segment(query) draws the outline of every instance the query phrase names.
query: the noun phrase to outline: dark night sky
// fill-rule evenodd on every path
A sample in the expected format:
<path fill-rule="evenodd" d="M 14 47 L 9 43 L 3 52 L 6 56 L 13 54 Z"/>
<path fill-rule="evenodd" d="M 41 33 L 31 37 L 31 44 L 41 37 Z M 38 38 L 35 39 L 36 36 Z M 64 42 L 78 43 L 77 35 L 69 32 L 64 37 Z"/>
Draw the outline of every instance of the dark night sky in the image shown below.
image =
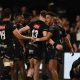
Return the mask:
<path fill-rule="evenodd" d="M 28 5 L 30 7 L 40 7 L 38 6 L 43 7 L 45 7 L 48 3 L 50 1 L 44 0 L 0 0 L 0 4 L 2 4 L 4 6 L 10 6 L 8 7 L 12 6 L 16 6 L 15 5 L 19 6 L 24 5 Z"/>
<path fill-rule="evenodd" d="M 0 0 L 0 5 L 4 6 L 5 7 L 11 7 L 9 8 L 13 7 L 25 5 L 27 5 L 29 9 L 37 8 L 40 9 L 46 9 L 48 4 L 48 3 L 53 2 L 54 2 L 54 6 L 57 8 L 66 9 L 67 13 L 67 17 L 68 16 L 71 18 L 75 16 L 76 14 L 80 14 L 80 9 L 79 4 L 80 6 L 79 0 Z"/>
<path fill-rule="evenodd" d="M 79 0 L 0 0 L 0 5 L 2 5 L 6 7 L 9 6 L 7 7 L 12 7 L 18 5 L 16 6 L 27 5 L 28 7 L 32 7 L 36 8 L 34 7 L 41 8 L 45 8 L 48 4 L 48 3 L 52 1 L 53 2 L 56 4 L 54 5 L 60 7 L 65 8 L 70 11 L 71 9 L 71 11 L 75 11 L 75 10 L 79 12 L 80 12 L 79 9 L 80 11 L 80 7 L 78 7 L 80 3 L 79 4 Z"/>

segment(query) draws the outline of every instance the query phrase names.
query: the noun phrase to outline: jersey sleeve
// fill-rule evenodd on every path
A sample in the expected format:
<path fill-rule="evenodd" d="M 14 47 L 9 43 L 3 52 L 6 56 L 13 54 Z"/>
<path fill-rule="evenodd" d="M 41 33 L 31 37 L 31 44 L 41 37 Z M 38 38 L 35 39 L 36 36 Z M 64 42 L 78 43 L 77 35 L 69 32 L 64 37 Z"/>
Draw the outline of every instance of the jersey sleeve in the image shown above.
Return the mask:
<path fill-rule="evenodd" d="M 23 27 L 18 24 L 13 24 L 11 28 L 13 32 L 16 28 L 19 29 Z"/>
<path fill-rule="evenodd" d="M 50 26 L 48 30 L 50 32 L 53 34 L 55 30 L 55 27 L 54 26 Z"/>
<path fill-rule="evenodd" d="M 49 27 L 45 24 L 43 24 L 42 31 L 48 31 L 49 29 L 48 30 Z"/>
<path fill-rule="evenodd" d="M 11 31 L 14 31 L 17 27 L 17 25 L 15 24 L 13 25 L 12 23 L 10 26 Z"/>

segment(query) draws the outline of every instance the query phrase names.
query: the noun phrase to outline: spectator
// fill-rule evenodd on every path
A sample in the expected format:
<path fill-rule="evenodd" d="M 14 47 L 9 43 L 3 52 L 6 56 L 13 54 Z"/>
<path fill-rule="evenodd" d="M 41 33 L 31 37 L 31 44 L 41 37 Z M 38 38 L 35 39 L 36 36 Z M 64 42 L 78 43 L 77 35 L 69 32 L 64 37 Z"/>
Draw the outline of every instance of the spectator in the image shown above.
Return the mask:
<path fill-rule="evenodd" d="M 76 16 L 76 24 L 75 29 L 77 41 L 78 47 L 78 51 L 80 51 L 80 16 Z"/>

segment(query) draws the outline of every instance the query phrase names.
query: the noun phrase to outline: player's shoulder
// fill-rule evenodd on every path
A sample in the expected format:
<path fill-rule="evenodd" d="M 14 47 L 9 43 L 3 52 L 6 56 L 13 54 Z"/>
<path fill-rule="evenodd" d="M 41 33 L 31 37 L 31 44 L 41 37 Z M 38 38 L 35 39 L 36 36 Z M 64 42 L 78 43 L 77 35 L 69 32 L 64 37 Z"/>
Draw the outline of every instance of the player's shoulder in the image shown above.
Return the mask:
<path fill-rule="evenodd" d="M 58 25 L 58 27 L 59 27 L 61 31 L 65 31 L 65 28 L 64 30 L 63 26 Z"/>
<path fill-rule="evenodd" d="M 35 20 L 37 21 L 32 22 L 32 24 L 38 24 L 42 26 L 48 26 L 46 23 L 40 20 Z"/>
<path fill-rule="evenodd" d="M 8 26 L 12 26 L 14 24 L 12 22 L 8 21 L 3 21 L 4 24 Z"/>
<path fill-rule="evenodd" d="M 52 30 L 53 28 L 54 30 L 58 29 L 58 25 L 54 24 L 53 24 L 48 28 Z"/>

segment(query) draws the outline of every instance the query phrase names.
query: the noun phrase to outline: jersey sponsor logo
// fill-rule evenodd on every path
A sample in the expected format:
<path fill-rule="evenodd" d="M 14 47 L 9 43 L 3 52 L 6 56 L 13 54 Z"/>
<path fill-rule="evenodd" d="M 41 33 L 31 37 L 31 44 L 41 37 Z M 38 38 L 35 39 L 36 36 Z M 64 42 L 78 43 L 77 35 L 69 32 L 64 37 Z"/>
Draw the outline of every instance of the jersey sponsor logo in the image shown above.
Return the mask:
<path fill-rule="evenodd" d="M 5 40 L 5 26 L 0 26 L 0 38 L 1 40 Z"/>
<path fill-rule="evenodd" d="M 40 27 L 40 25 L 38 24 L 34 24 L 34 28 L 37 29 L 41 28 Z"/>
<path fill-rule="evenodd" d="M 5 30 L 5 26 L 0 26 L 0 30 Z"/>

